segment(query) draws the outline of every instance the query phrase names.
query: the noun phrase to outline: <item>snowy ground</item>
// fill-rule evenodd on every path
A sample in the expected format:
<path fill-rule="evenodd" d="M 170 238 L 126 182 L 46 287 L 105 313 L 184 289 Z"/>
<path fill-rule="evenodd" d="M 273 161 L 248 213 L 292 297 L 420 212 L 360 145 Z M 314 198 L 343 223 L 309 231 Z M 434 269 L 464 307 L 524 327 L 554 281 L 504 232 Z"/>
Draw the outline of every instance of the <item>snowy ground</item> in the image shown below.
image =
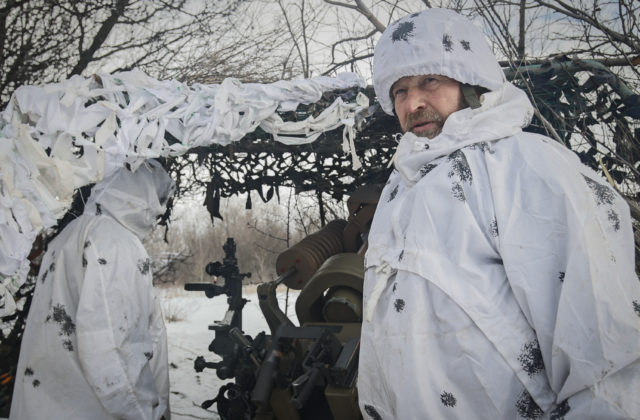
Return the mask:
<path fill-rule="evenodd" d="M 215 354 L 208 351 L 208 347 L 214 336 L 214 332 L 208 329 L 208 325 L 223 318 L 227 308 L 226 296 L 218 296 L 210 300 L 201 292 L 188 292 L 177 289 L 157 290 L 162 299 L 166 319 L 175 316 L 181 320 L 165 323 L 168 331 L 171 396 L 170 402 L 173 420 L 204 419 L 219 419 L 214 405 L 207 410 L 200 408 L 201 402 L 215 397 L 220 386 L 230 381 L 218 379 L 214 370 L 206 369 L 200 373 L 196 373 L 193 367 L 196 356 L 203 355 L 209 362 L 221 360 Z M 269 331 L 259 307 L 255 287 L 248 286 L 243 289 L 243 297 L 250 299 L 243 311 L 243 331 L 253 337 L 261 331 Z M 288 305 L 288 315 L 297 326 L 294 313 L 297 291 L 290 291 Z M 284 312 L 286 291 L 278 289 L 278 298 L 280 307 Z"/>

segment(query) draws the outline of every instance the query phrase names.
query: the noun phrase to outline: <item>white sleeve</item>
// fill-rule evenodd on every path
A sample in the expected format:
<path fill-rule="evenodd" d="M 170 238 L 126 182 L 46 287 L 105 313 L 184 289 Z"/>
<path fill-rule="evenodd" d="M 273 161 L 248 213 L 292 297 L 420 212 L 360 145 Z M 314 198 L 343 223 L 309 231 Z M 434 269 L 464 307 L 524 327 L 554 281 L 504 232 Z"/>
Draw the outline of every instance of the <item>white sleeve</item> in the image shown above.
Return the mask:
<path fill-rule="evenodd" d="M 121 419 L 156 420 L 163 415 L 167 405 L 161 404 L 149 360 L 154 358 L 154 340 L 149 332 L 154 306 L 151 290 L 151 276 L 148 269 L 144 270 L 144 263 L 148 257 L 138 240 L 130 233 L 121 229 L 113 229 L 114 224 L 99 224 L 88 237 L 82 258 L 86 269 L 84 281 L 80 292 L 77 319 L 78 356 L 86 379 L 107 412 Z"/>
<path fill-rule="evenodd" d="M 578 163 L 575 156 L 548 144 L 524 141 L 525 145 L 495 156 L 505 170 L 493 173 L 494 197 L 498 230 L 499 249 L 510 285 L 525 316 L 536 332 L 539 347 L 524 358 L 540 354 L 550 384 L 560 402 L 583 390 L 593 387 L 604 378 L 624 369 L 640 357 L 640 286 L 634 270 L 634 244 L 628 207 L 619 195 L 591 170 Z"/>
<path fill-rule="evenodd" d="M 153 342 L 153 356 L 150 360 L 151 369 L 153 373 L 155 385 L 158 392 L 160 405 L 166 407 L 165 411 L 163 415 L 165 420 L 170 420 L 169 391 L 170 386 L 169 382 L 168 359 L 168 345 L 166 329 L 164 323 L 162 310 L 159 298 L 154 295 L 153 302 L 154 307 L 150 327 L 150 331 Z"/>

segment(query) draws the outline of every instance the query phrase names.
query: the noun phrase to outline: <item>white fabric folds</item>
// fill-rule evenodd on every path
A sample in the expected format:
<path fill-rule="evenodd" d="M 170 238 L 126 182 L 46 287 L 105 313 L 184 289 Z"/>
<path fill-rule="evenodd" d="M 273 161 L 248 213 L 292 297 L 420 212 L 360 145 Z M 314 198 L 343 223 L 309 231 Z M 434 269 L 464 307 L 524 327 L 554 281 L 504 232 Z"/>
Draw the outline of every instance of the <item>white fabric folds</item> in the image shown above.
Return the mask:
<path fill-rule="evenodd" d="M 144 160 L 164 156 L 178 156 L 195 147 L 235 142 L 259 126 L 285 144 L 301 144 L 313 141 L 323 132 L 345 125 L 345 138 L 353 138 L 354 115 L 367 107 L 354 103 L 345 103 L 339 98 L 321 114 L 300 122 L 283 122 L 276 111 L 294 110 L 299 103 L 317 102 L 325 91 L 365 86 L 364 81 L 353 73 L 344 73 L 335 78 L 323 77 L 294 81 L 281 81 L 270 84 L 244 84 L 229 78 L 218 85 L 187 85 L 174 80 L 159 81 L 135 70 L 116 74 L 105 74 L 91 78 L 76 76 L 62 82 L 41 86 L 24 86 L 17 89 L 0 119 L 0 316 L 8 315 L 14 311 L 13 293 L 24 283 L 28 269 L 27 255 L 36 236 L 43 229 L 54 225 L 67 209 L 75 189 L 87 184 L 97 182 L 126 164 L 135 170 Z M 180 142 L 169 144 L 164 134 L 169 133 Z"/>

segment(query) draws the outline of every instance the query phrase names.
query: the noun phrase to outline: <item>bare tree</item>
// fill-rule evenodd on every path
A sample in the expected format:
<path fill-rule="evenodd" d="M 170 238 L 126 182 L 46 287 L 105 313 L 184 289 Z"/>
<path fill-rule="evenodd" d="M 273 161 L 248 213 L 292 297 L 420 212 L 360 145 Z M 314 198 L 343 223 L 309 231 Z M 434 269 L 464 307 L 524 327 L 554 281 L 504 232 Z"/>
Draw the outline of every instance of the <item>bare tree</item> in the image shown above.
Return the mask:
<path fill-rule="evenodd" d="M 322 37 L 317 35 L 318 28 L 322 25 L 326 23 L 325 17 L 328 9 L 319 2 L 312 0 L 276 0 L 280 13 L 285 25 L 287 35 L 292 45 L 290 46 L 292 54 L 296 56 L 302 70 L 302 75 L 306 78 L 313 76 L 312 65 L 317 64 L 318 60 L 318 49 L 324 48 Z"/>
<path fill-rule="evenodd" d="M 519 62 L 541 62 L 559 54 L 574 55 L 580 58 L 596 59 L 609 66 L 625 66 L 638 76 L 637 66 L 640 55 L 640 3 L 633 0 L 619 0 L 615 1 L 599 0 L 554 1 L 536 0 L 460 0 L 420 1 L 416 0 L 400 1 L 384 0 L 380 1 L 366 0 L 324 0 L 325 3 L 339 9 L 341 14 L 352 22 L 351 28 L 361 28 L 347 36 L 342 36 L 331 45 L 334 52 L 347 43 L 351 44 L 358 43 L 363 51 L 356 57 L 351 57 L 347 54 L 334 54 L 325 72 L 330 73 L 339 69 L 349 68 L 355 60 L 371 60 L 374 41 L 390 22 L 409 12 L 416 12 L 429 7 L 445 7 L 454 9 L 471 18 L 488 30 L 489 36 L 504 64 Z M 362 26 L 362 22 L 368 23 L 368 27 Z"/>
<path fill-rule="evenodd" d="M 287 41 L 290 35 L 286 28 L 280 24 L 280 11 L 277 4 L 271 0 L 265 1 L 253 0 L 241 2 L 233 12 L 219 19 L 219 24 L 211 26 L 206 34 L 202 34 L 203 45 L 196 47 L 192 45 L 181 57 L 183 62 L 174 66 L 168 74 L 186 82 L 209 83 L 218 83 L 229 76 L 245 82 L 271 82 L 282 79 L 289 79 L 304 73 L 305 64 L 291 60 L 293 46 Z"/>
<path fill-rule="evenodd" d="M 244 282 L 257 283 L 272 280 L 275 275 L 275 262 L 278 255 L 306 235 L 319 229 L 316 203 L 312 197 L 303 197 L 285 192 L 290 199 L 278 204 L 275 200 L 250 210 L 244 209 L 243 197 L 235 197 L 224 199 L 222 205 L 225 216 L 224 221 L 212 222 L 203 208 L 187 200 L 172 216 L 172 226 L 167 235 L 167 241 L 162 240 L 164 234 L 163 229 L 156 229 L 145 242 L 145 246 L 154 261 L 154 268 L 165 270 L 157 280 L 161 283 L 168 283 L 181 285 L 187 282 L 199 282 L 224 281 L 220 279 L 212 278 L 204 271 L 208 262 L 219 261 L 225 256 L 222 247 L 228 237 L 233 237 L 237 244 L 236 254 L 241 272 L 252 272 L 252 277 Z M 290 222 L 287 215 L 287 206 L 291 206 L 294 216 Z"/>
<path fill-rule="evenodd" d="M 245 7 L 251 1 L 233 0 L 208 1 L 188 0 L 89 0 L 81 2 L 70 0 L 55 1 L 43 0 L 8 0 L 0 9 L 0 105 L 6 104 L 13 90 L 22 85 L 48 83 L 79 74 L 125 70 L 137 67 L 158 78 L 174 77 L 181 74 L 180 70 L 192 66 L 196 59 L 211 68 L 228 66 L 218 73 L 225 75 L 242 67 L 240 62 L 252 62 L 253 57 L 243 53 L 252 42 L 244 37 L 233 36 L 233 30 L 239 19 L 232 19 L 240 6 Z M 207 53 L 212 53 L 208 61 L 201 58 Z M 255 20 L 247 23 L 258 25 Z"/>

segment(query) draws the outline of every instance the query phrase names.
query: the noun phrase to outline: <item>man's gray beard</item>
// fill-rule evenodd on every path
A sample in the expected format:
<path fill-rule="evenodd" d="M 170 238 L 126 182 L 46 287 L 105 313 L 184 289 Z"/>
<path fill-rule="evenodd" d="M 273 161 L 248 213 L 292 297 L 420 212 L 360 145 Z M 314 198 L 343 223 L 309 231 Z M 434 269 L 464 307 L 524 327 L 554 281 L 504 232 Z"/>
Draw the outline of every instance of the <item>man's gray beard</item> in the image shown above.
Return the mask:
<path fill-rule="evenodd" d="M 432 139 L 439 135 L 442 131 L 442 127 L 438 127 L 440 128 L 434 133 L 428 132 L 413 132 L 412 130 L 412 133 L 418 137 L 424 137 L 430 139 Z"/>
<path fill-rule="evenodd" d="M 444 122 L 442 117 L 439 113 L 434 110 L 430 109 L 425 109 L 413 113 L 407 116 L 406 126 L 411 126 L 415 122 L 427 120 L 437 123 L 438 127 L 437 131 L 433 132 L 428 132 L 424 131 L 420 132 L 414 132 L 413 130 L 409 130 L 418 137 L 425 137 L 431 139 L 435 137 L 441 133 Z"/>

